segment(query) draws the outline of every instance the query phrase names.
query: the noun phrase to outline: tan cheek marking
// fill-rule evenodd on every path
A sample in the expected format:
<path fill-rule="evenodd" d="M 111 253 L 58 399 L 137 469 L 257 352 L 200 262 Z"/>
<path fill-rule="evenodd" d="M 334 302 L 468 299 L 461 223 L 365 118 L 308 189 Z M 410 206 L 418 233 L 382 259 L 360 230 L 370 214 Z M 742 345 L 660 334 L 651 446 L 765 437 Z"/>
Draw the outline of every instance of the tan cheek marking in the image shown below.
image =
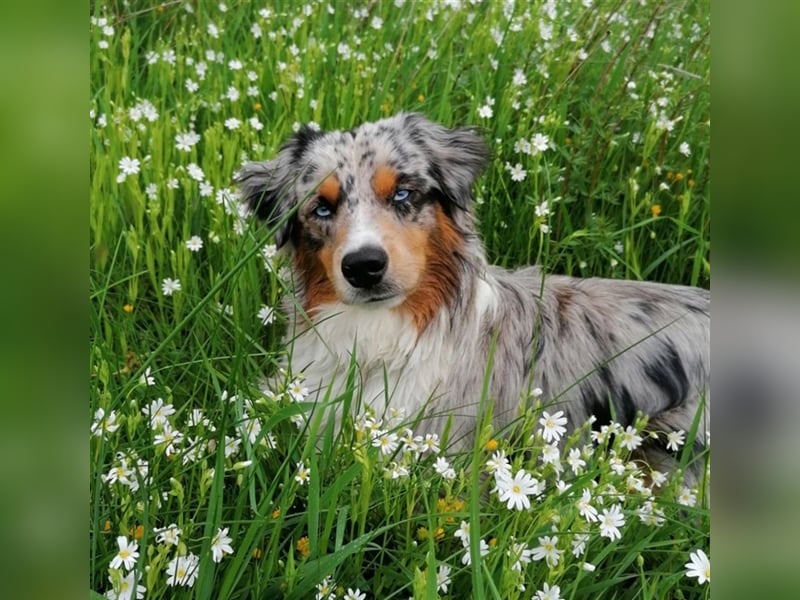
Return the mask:
<path fill-rule="evenodd" d="M 385 166 L 378 166 L 373 177 L 372 186 L 375 193 L 378 197 L 383 199 L 386 198 L 394 191 L 397 184 L 397 174 L 392 168 Z"/>
<path fill-rule="evenodd" d="M 307 247 L 307 243 L 301 242 L 295 253 L 294 259 L 296 272 L 302 281 L 303 297 L 303 309 L 310 314 L 316 308 L 326 304 L 333 304 L 339 300 L 334 283 L 335 255 L 346 235 L 346 227 L 338 227 L 334 239 L 329 241 L 317 252 Z"/>
<path fill-rule="evenodd" d="M 317 191 L 320 196 L 324 198 L 327 202 L 333 206 L 337 204 L 339 198 L 340 188 L 340 184 L 338 178 L 335 176 L 331 175 L 324 180 L 319 186 Z"/>
<path fill-rule="evenodd" d="M 423 246 L 425 259 L 424 266 L 418 285 L 399 308 L 410 314 L 420 335 L 424 331 L 440 309 L 444 306 L 450 304 L 459 291 L 460 281 L 460 267 L 456 255 L 463 247 L 463 239 L 452 223 L 444 214 L 438 205 L 435 210 L 435 226 L 426 234 L 426 242 Z"/>

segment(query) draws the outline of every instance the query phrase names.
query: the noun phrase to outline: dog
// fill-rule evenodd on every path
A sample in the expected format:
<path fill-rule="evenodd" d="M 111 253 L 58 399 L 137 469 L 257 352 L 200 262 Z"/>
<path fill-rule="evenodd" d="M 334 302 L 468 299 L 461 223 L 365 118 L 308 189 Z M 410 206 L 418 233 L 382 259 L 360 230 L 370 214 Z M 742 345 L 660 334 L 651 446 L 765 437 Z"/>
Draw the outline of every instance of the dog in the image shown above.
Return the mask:
<path fill-rule="evenodd" d="M 302 127 L 270 161 L 246 163 L 235 177 L 242 201 L 274 230 L 276 245 L 287 250 L 295 280 L 295 296 L 288 305 L 292 371 L 302 370 L 311 393 L 342 392 L 351 359 L 358 365 L 360 395 L 380 416 L 390 401 L 412 415 L 426 412 L 420 423 L 423 432 L 441 432 L 450 418 L 454 447 L 465 447 L 474 436 L 485 381 L 496 427 L 511 423 L 534 389 L 565 413 L 574 428 L 595 417 L 595 427 L 613 420 L 625 426 L 633 423 L 639 412 L 648 416 L 650 431 L 691 430 L 699 413 L 698 443 L 702 447 L 710 423 L 709 382 L 710 293 L 704 289 L 656 283 L 547 275 L 537 266 L 511 271 L 488 264 L 474 218 L 472 186 L 488 162 L 488 148 L 474 127 L 449 129 L 415 113 L 403 113 L 349 130 L 325 132 Z M 670 460 L 668 452 L 656 447 L 647 452 L 650 463 Z"/>

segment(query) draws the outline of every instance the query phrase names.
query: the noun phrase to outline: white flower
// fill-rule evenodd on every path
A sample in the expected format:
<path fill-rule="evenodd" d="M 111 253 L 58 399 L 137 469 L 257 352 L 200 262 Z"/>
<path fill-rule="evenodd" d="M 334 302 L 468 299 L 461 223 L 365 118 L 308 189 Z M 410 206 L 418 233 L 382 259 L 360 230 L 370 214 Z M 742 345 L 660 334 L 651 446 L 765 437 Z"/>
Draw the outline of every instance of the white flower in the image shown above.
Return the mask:
<path fill-rule="evenodd" d="M 678 430 L 667 433 L 667 442 L 666 449 L 674 451 L 678 451 L 679 447 L 685 443 L 685 432 L 682 430 Z"/>
<path fill-rule="evenodd" d="M 686 142 L 682 142 L 679 147 L 679 152 L 685 156 L 686 157 L 690 157 L 691 155 L 691 150 L 689 144 Z"/>
<path fill-rule="evenodd" d="M 420 447 L 422 451 L 432 454 L 438 454 L 440 451 L 439 442 L 439 438 L 437 434 L 426 434 L 424 440 L 421 442 Z"/>
<path fill-rule="evenodd" d="M 626 427 L 625 431 L 620 434 L 621 445 L 631 451 L 632 451 L 639 447 L 643 441 L 642 437 L 638 435 L 634 427 L 630 426 Z"/>
<path fill-rule="evenodd" d="M 558 472 L 562 469 L 559 461 L 560 457 L 559 449 L 556 443 L 547 444 L 542 448 L 541 459 L 543 464 L 552 464 Z"/>
<path fill-rule="evenodd" d="M 94 416 L 95 420 L 91 427 L 91 434 L 96 437 L 100 437 L 105 433 L 112 433 L 118 429 L 119 425 L 116 421 L 117 417 L 116 412 L 112 410 L 107 416 L 103 408 L 98 408 L 95 412 Z"/>
<path fill-rule="evenodd" d="M 177 452 L 177 447 L 183 439 L 183 434 L 170 426 L 169 421 L 163 424 L 161 431 L 154 436 L 153 441 L 156 446 L 164 444 L 165 448 L 165 455 L 170 456 Z"/>
<path fill-rule="evenodd" d="M 185 245 L 188 250 L 192 252 L 198 252 L 203 246 L 203 240 L 198 235 L 194 235 L 185 242 Z"/>
<path fill-rule="evenodd" d="M 354 590 L 352 588 L 348 588 L 348 589 L 344 596 L 343 595 L 343 600 L 366 600 L 366 593 L 361 592 L 358 588 Z"/>
<path fill-rule="evenodd" d="M 556 546 L 557 542 L 557 536 L 545 536 L 537 538 L 540 545 L 532 550 L 532 556 L 533 560 L 540 560 L 545 559 L 547 563 L 551 568 L 557 565 L 560 559 L 561 554 L 563 554 L 563 550 L 559 550 Z"/>
<path fill-rule="evenodd" d="M 193 131 L 190 131 L 185 133 L 178 133 L 175 138 L 177 149 L 182 151 L 189 152 L 193 146 L 197 144 L 200 140 L 200 135 Z"/>
<path fill-rule="evenodd" d="M 371 27 L 376 30 L 380 30 L 382 28 L 383 24 L 383 19 L 377 16 L 372 19 L 371 23 Z"/>
<path fill-rule="evenodd" d="M 257 315 L 262 325 L 266 326 L 270 324 L 274 321 L 274 310 L 270 306 L 262 305 Z"/>
<path fill-rule="evenodd" d="M 297 483 L 301 485 L 305 485 L 309 481 L 311 472 L 309 467 L 308 469 L 304 464 L 304 461 L 300 460 L 297 465 L 297 473 L 294 479 Z"/>
<path fill-rule="evenodd" d="M 434 465 L 434 470 L 440 475 L 447 480 L 451 480 L 455 479 L 456 475 L 455 471 L 444 457 L 438 457 Z"/>
<path fill-rule="evenodd" d="M 527 173 L 522 167 L 521 163 L 517 163 L 514 167 L 510 167 L 509 169 L 511 180 L 517 182 L 524 181 L 526 177 Z"/>
<path fill-rule="evenodd" d="M 478 110 L 478 116 L 482 118 L 486 118 L 487 119 L 493 117 L 493 111 L 492 107 L 487 104 L 482 106 Z"/>
<path fill-rule="evenodd" d="M 471 550 L 468 543 L 465 547 L 465 553 L 462 557 L 461 561 L 464 565 L 468 566 L 472 564 Z M 480 542 L 480 548 L 479 552 L 481 557 L 486 555 L 489 551 L 489 546 L 485 540 L 481 539 Z"/>
<path fill-rule="evenodd" d="M 548 583 L 545 582 L 542 590 L 537 591 L 531 600 L 563 600 L 560 595 L 560 587 L 557 585 L 550 587 Z"/>
<path fill-rule="evenodd" d="M 565 427 L 567 420 L 563 411 L 558 411 L 551 416 L 547 411 L 542 411 L 542 417 L 538 420 L 542 427 L 541 431 L 543 439 L 547 442 L 558 442 L 566 431 Z"/>
<path fill-rule="evenodd" d="M 510 569 L 520 572 L 523 568 L 523 566 L 530 563 L 532 551 L 525 543 L 519 543 L 514 541 L 507 553 L 510 558 L 514 561 Z"/>
<path fill-rule="evenodd" d="M 490 459 L 486 462 L 486 466 L 489 473 L 497 475 L 501 473 L 510 477 L 511 465 L 503 450 L 499 450 L 494 453 Z"/>
<path fill-rule="evenodd" d="M 163 295 L 168 296 L 172 296 L 174 292 L 181 290 L 181 285 L 180 280 L 176 279 L 169 278 L 165 278 L 162 282 L 162 291 Z"/>
<path fill-rule="evenodd" d="M 677 499 L 678 503 L 683 505 L 692 507 L 696 505 L 697 499 L 697 494 L 691 489 L 685 486 L 684 486 L 681 491 Z"/>
<path fill-rule="evenodd" d="M 261 131 L 262 130 L 264 126 L 257 117 L 251 117 L 248 122 L 251 128 L 257 131 Z"/>
<path fill-rule="evenodd" d="M 598 521 L 598 513 L 595 507 L 591 503 L 591 494 L 588 489 L 584 489 L 581 498 L 577 503 L 580 515 L 585 519 L 590 522 Z"/>
<path fill-rule="evenodd" d="M 380 453 L 384 456 L 388 456 L 394 453 L 398 446 L 398 438 L 397 434 L 383 431 L 380 435 L 375 437 L 372 441 L 372 446 L 380 448 Z"/>
<path fill-rule="evenodd" d="M 699 549 L 690 553 L 690 562 L 685 564 L 687 577 L 697 578 L 699 584 L 703 584 L 710 581 L 710 559 L 702 549 Z"/>
<path fill-rule="evenodd" d="M 305 387 L 302 386 L 302 382 L 298 379 L 294 379 L 290 384 L 287 390 L 293 402 L 302 402 L 309 394 L 309 390 Z"/>
<path fill-rule="evenodd" d="M 538 480 L 529 474 L 524 469 L 520 469 L 513 478 L 501 473 L 496 473 L 496 489 L 500 502 L 506 502 L 509 510 L 514 509 L 518 510 L 527 509 L 531 506 L 529 496 L 538 496 L 541 492 L 540 484 Z"/>
<path fill-rule="evenodd" d="M 199 571 L 199 558 L 195 555 L 191 553 L 186 556 L 178 556 L 172 559 L 168 564 L 166 569 L 167 579 L 167 585 L 172 586 L 179 585 L 191 587 L 197 578 Z"/>
<path fill-rule="evenodd" d="M 615 504 L 609 509 L 603 509 L 603 512 L 599 519 L 600 527 L 600 536 L 609 538 L 612 542 L 616 539 L 621 539 L 621 534 L 619 528 L 625 525 L 625 518 L 621 511 L 620 505 Z"/>
<path fill-rule="evenodd" d="M 142 413 L 147 416 L 149 416 L 151 428 L 155 430 L 161 428 L 168 423 L 168 417 L 176 413 L 174 406 L 171 404 L 165 404 L 163 399 L 160 397 L 150 403 L 149 407 L 142 408 Z"/>
<path fill-rule="evenodd" d="M 219 563 L 226 554 L 233 554 L 233 549 L 230 544 L 233 540 L 228 536 L 229 528 L 225 528 L 219 528 L 217 534 L 212 539 L 211 545 L 212 559 L 215 563 Z"/>
<path fill-rule="evenodd" d="M 576 533 L 571 543 L 573 555 L 577 558 L 581 556 L 585 552 L 586 544 L 589 539 L 589 533 Z"/>
<path fill-rule="evenodd" d="M 132 570 L 136 564 L 139 555 L 138 548 L 138 542 L 134 540 L 128 541 L 125 536 L 117 536 L 118 552 L 109 564 L 110 568 L 115 569 L 122 567 L 128 570 Z"/>
<path fill-rule="evenodd" d="M 232 102 L 237 101 L 240 97 L 240 92 L 234 86 L 230 86 L 226 92 L 225 97 Z"/>
<path fill-rule="evenodd" d="M 201 183 L 205 178 L 204 171 L 195 163 L 190 163 L 186 168 L 187 172 L 191 178 Z"/>
<path fill-rule="evenodd" d="M 541 218 L 546 217 L 550 214 L 550 210 L 548 201 L 544 201 L 535 207 L 535 213 L 537 217 Z M 561 412 L 563 411 L 558 411 Z"/>
<path fill-rule="evenodd" d="M 454 533 L 454 537 L 459 538 L 461 541 L 463 546 L 465 547 L 469 546 L 470 542 L 470 527 L 467 521 L 462 520 L 458 530 Z"/>
<path fill-rule="evenodd" d="M 532 137 L 531 144 L 535 154 L 541 152 L 543 152 L 547 150 L 549 146 L 549 136 L 542 134 L 538 133 Z"/>
<path fill-rule="evenodd" d="M 155 530 L 156 536 L 156 542 L 176 546 L 178 545 L 181 534 L 182 536 L 182 531 L 174 522 L 167 527 Z"/>
<path fill-rule="evenodd" d="M 450 576 L 451 568 L 447 565 L 441 563 L 437 571 L 437 591 L 442 591 L 440 592 L 446 593 L 451 582 Z"/>
<path fill-rule="evenodd" d="M 232 131 L 237 129 L 241 126 L 241 121 L 234 117 L 225 120 L 224 124 L 227 129 Z"/>
<path fill-rule="evenodd" d="M 522 87 L 527 83 L 527 79 L 522 69 L 517 68 L 514 72 L 512 82 L 513 85 L 517 87 Z"/>
<path fill-rule="evenodd" d="M 134 591 L 136 600 L 143 599 L 146 589 L 144 585 L 138 584 L 134 587 L 134 580 L 136 576 L 136 572 L 132 571 L 119 580 L 118 587 L 107 592 L 105 596 L 111 600 L 131 600 L 134 596 Z M 114 580 L 109 575 L 109 582 Z"/>
<path fill-rule="evenodd" d="M 117 182 L 121 182 L 125 180 L 128 175 L 134 175 L 140 173 L 140 160 L 126 156 L 121 158 L 118 164 L 120 172 L 117 178 Z"/>
<path fill-rule="evenodd" d="M 315 598 L 318 600 L 327 600 L 335 598 L 335 590 L 336 586 L 331 577 L 326 577 L 316 586 L 317 592 Z"/>
<path fill-rule="evenodd" d="M 408 468 L 402 465 L 392 461 L 388 466 L 384 468 L 384 472 L 386 476 L 392 479 L 398 479 L 410 476 Z"/>
<path fill-rule="evenodd" d="M 566 461 L 570 467 L 574 474 L 578 475 L 586 463 L 581 457 L 580 450 L 576 448 L 572 448 L 569 452 L 568 457 Z"/>
<path fill-rule="evenodd" d="M 665 521 L 664 513 L 663 510 L 656 508 L 653 501 L 647 501 L 637 510 L 637 514 L 641 522 L 647 525 L 654 526 L 661 526 Z"/>

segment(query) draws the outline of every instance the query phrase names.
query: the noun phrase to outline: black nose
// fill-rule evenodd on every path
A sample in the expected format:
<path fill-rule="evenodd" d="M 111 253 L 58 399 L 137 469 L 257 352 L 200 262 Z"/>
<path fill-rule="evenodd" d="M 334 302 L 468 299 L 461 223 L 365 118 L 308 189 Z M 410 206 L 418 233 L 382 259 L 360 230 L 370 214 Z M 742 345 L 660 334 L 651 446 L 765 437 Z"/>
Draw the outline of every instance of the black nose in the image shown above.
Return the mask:
<path fill-rule="evenodd" d="M 368 246 L 347 254 L 343 257 L 341 265 L 342 272 L 347 281 L 355 288 L 369 288 L 380 282 L 387 268 L 388 262 L 388 256 L 384 250 L 378 247 Z"/>

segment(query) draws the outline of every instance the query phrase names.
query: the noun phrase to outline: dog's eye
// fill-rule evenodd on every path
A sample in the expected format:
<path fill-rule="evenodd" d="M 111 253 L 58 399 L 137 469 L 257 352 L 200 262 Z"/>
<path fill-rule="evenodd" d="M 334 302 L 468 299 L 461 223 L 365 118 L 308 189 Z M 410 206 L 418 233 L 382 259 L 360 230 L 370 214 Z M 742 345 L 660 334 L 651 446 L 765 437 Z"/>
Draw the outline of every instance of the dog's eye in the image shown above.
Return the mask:
<path fill-rule="evenodd" d="M 392 201 L 397 204 L 402 204 L 407 203 L 411 195 L 411 191 L 407 189 L 398 189 L 393 196 Z"/>
<path fill-rule="evenodd" d="M 323 219 L 327 219 L 333 216 L 333 211 L 331 206 L 326 203 L 322 202 L 316 206 L 313 210 L 313 214 L 317 217 Z"/>

